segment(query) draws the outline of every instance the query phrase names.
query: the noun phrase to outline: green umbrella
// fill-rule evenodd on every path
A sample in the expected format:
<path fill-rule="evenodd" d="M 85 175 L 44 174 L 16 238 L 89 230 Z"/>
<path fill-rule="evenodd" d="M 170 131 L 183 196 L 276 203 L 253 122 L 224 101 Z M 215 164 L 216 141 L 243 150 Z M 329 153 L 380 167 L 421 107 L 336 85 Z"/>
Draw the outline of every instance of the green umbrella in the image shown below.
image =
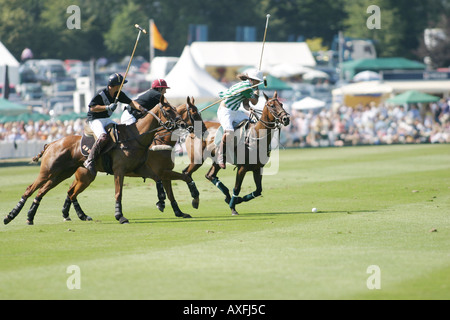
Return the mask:
<path fill-rule="evenodd" d="M 441 99 L 439 97 L 413 90 L 411 90 L 403 93 L 387 100 L 387 102 L 391 103 L 400 104 L 423 103 L 434 102 L 438 101 Z"/>
<path fill-rule="evenodd" d="M 63 114 L 56 117 L 56 119 L 61 121 L 82 119 L 87 117 L 87 114 L 83 113 L 79 113 L 73 112 L 74 113 Z"/>
<path fill-rule="evenodd" d="M 49 120 L 50 120 L 50 116 L 45 114 L 35 113 L 25 113 L 21 114 L 16 117 L 16 121 L 22 121 L 27 122 L 31 120 L 32 121 L 36 122 L 42 120 L 46 121 Z"/>

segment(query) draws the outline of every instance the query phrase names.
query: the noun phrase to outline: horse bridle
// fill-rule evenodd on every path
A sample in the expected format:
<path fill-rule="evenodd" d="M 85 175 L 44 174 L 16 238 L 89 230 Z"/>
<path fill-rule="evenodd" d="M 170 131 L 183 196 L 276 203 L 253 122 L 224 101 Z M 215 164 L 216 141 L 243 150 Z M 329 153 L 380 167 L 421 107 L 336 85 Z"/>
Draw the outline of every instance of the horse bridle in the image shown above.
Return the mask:
<path fill-rule="evenodd" d="M 280 129 L 283 125 L 282 121 L 282 117 L 287 116 L 289 116 L 289 112 L 288 114 L 287 111 L 283 109 L 280 113 L 276 114 L 274 112 L 269 104 L 270 102 L 274 101 L 278 101 L 279 104 L 280 102 L 276 99 L 278 98 L 270 98 L 266 103 L 267 107 L 268 105 L 268 110 L 274 118 L 276 120 L 272 121 L 265 121 L 257 117 L 257 113 L 261 113 L 262 116 L 263 111 L 261 110 L 251 109 L 251 114 L 253 114 L 266 128 L 267 129 Z"/>
<path fill-rule="evenodd" d="M 159 106 L 159 110 L 163 115 L 165 119 L 166 117 L 166 122 L 163 122 L 163 120 L 150 110 L 146 111 L 149 113 L 158 120 L 159 124 L 165 129 L 169 131 L 173 131 L 176 128 L 177 124 L 177 118 L 173 119 L 170 118 L 165 110 L 164 111 L 163 104 L 160 103 Z M 169 105 L 169 107 L 173 109 L 174 108 Z"/>

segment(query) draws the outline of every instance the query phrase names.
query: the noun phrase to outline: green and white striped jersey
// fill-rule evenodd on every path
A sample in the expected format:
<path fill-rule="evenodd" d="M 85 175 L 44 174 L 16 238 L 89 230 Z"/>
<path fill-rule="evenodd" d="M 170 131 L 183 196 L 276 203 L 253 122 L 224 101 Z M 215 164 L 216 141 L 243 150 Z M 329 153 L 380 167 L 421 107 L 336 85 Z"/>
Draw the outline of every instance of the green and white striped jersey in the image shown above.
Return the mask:
<path fill-rule="evenodd" d="M 252 85 L 250 81 L 246 80 L 238 83 L 234 85 L 227 90 L 219 93 L 219 97 L 222 98 L 229 96 L 229 97 L 225 99 L 225 106 L 229 109 L 235 111 L 239 109 L 241 103 L 246 99 L 255 98 L 256 96 L 252 89 Z M 237 94 L 235 93 L 240 92 Z"/>

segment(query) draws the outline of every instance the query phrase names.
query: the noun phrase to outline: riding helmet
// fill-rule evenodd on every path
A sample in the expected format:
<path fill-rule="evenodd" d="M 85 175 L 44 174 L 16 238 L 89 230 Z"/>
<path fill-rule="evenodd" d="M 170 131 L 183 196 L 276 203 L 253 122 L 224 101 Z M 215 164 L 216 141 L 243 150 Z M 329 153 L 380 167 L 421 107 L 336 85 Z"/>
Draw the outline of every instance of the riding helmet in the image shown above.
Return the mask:
<path fill-rule="evenodd" d="M 110 75 L 108 82 L 108 86 L 112 87 L 117 86 L 122 84 L 123 79 L 124 79 L 122 75 L 118 73 L 117 73 Z M 124 84 L 128 82 L 128 80 L 125 80 Z"/>
<path fill-rule="evenodd" d="M 153 81 L 152 85 L 152 89 L 163 88 L 170 89 L 170 87 L 168 87 L 167 82 L 163 79 L 157 79 Z"/>

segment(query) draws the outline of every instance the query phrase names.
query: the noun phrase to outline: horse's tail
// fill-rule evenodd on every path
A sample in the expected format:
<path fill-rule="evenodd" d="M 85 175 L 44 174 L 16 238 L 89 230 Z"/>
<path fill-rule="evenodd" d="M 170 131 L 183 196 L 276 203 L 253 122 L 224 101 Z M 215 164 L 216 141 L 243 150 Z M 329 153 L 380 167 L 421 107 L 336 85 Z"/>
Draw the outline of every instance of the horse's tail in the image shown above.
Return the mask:
<path fill-rule="evenodd" d="M 32 158 L 32 162 L 35 163 L 39 162 L 39 161 L 43 156 L 49 145 L 47 143 L 46 146 L 45 144 L 42 152 L 41 152 L 36 156 Z"/>

